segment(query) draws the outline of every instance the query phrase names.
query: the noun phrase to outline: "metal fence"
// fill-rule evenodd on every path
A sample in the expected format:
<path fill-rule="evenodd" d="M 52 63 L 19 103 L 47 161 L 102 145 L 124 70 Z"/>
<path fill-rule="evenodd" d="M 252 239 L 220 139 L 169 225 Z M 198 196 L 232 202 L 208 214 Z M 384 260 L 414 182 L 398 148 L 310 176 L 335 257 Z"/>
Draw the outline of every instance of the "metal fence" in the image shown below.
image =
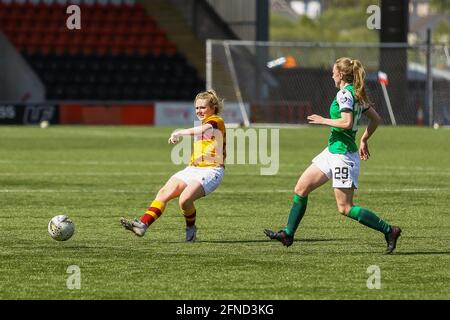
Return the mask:
<path fill-rule="evenodd" d="M 236 102 L 251 108 L 247 115 L 248 123 L 304 124 L 308 114 L 315 113 L 327 116 L 330 104 L 337 92 L 331 76 L 333 63 L 340 57 L 350 57 L 361 61 L 366 71 L 366 87 L 369 98 L 382 117 L 385 124 L 418 125 L 428 125 L 435 123 L 446 125 L 450 124 L 450 58 L 448 54 L 448 48 L 443 45 L 424 45 L 410 46 L 406 44 L 375 44 L 266 42 L 219 40 L 207 40 L 207 87 L 216 89 L 227 101 Z M 379 70 L 386 73 L 389 80 L 385 95 L 378 79 Z M 393 112 L 388 112 L 391 104 Z"/>

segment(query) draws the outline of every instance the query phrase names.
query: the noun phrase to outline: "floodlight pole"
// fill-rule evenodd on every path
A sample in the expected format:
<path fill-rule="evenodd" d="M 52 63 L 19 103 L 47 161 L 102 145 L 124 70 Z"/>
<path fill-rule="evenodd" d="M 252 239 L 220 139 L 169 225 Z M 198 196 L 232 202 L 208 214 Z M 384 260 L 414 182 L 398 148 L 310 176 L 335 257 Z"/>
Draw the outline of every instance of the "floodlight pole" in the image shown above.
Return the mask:
<path fill-rule="evenodd" d="M 206 42 L 206 90 L 208 90 L 212 89 L 212 41 L 211 39 L 207 39 Z"/>
<path fill-rule="evenodd" d="M 426 44 L 427 42 L 426 61 L 426 95 L 427 103 L 429 114 L 429 126 L 433 126 L 434 119 L 433 100 L 433 86 L 432 69 L 431 38 L 431 29 L 427 29 L 427 37 Z"/>

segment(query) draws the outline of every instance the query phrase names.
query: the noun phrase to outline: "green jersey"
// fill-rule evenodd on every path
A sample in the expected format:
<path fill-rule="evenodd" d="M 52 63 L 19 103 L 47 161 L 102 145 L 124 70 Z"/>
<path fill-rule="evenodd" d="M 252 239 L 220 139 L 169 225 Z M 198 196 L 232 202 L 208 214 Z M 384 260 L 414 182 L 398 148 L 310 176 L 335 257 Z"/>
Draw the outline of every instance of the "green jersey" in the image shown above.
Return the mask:
<path fill-rule="evenodd" d="M 341 119 L 341 112 L 351 112 L 353 120 L 353 125 L 351 129 L 346 129 L 331 127 L 331 132 L 328 143 L 328 150 L 334 154 L 344 154 L 348 152 L 352 153 L 358 151 L 358 148 L 355 141 L 355 138 L 358 127 L 358 123 L 362 113 L 362 107 L 354 95 L 354 91 L 353 84 L 350 84 L 338 92 L 330 107 L 330 115 L 331 119 Z"/>

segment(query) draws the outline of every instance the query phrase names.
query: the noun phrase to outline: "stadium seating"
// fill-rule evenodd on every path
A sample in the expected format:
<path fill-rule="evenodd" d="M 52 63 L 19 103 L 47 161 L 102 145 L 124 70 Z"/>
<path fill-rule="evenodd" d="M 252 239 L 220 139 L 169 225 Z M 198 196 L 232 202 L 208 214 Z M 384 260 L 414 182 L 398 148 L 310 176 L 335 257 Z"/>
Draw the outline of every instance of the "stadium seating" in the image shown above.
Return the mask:
<path fill-rule="evenodd" d="M 176 45 L 169 40 L 166 34 L 140 4 L 124 0 L 102 0 L 80 1 L 81 17 L 81 30 L 69 30 L 66 25 L 66 21 L 69 16 L 66 12 L 67 5 L 61 4 L 65 1 L 38 0 L 8 1 L 0 0 L 0 27 L 9 39 L 22 54 L 45 84 L 48 100 L 191 100 L 196 93 L 204 88 L 204 81 L 199 78 L 196 71 L 177 50 Z"/>

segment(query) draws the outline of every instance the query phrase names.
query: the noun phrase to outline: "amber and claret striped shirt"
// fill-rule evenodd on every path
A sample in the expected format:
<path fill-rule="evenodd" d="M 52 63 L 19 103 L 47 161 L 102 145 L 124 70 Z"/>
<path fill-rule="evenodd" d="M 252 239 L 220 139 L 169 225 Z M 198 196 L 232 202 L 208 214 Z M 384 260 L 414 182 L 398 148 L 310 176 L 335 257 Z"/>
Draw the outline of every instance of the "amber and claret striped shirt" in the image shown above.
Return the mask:
<path fill-rule="evenodd" d="M 207 124 L 211 124 L 213 129 L 206 130 L 203 134 L 194 137 L 194 149 L 189 166 L 202 167 L 216 167 L 220 166 L 224 167 L 224 163 L 226 155 L 226 132 L 224 120 L 219 115 L 212 115 L 202 121 L 202 125 Z"/>

